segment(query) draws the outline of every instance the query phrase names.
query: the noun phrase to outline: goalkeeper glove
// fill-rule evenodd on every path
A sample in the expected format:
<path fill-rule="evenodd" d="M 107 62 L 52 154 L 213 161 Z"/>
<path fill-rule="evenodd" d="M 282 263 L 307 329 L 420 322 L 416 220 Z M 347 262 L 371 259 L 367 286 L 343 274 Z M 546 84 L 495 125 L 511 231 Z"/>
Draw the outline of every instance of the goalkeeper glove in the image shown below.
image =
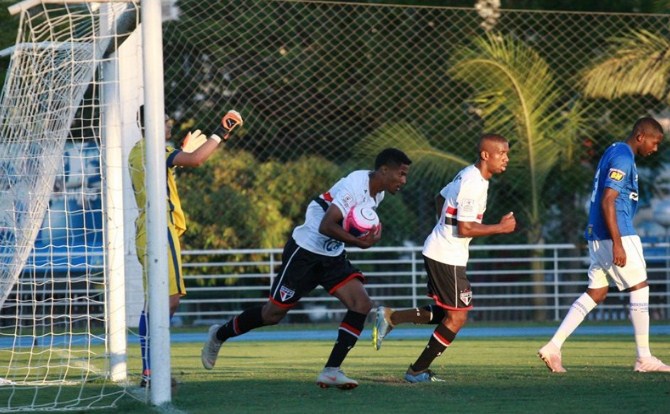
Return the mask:
<path fill-rule="evenodd" d="M 214 131 L 211 138 L 226 140 L 228 139 L 232 131 L 235 127 L 243 125 L 243 120 L 241 116 L 236 110 L 231 110 L 226 113 L 222 119 L 221 123 Z"/>
<path fill-rule="evenodd" d="M 189 153 L 193 152 L 196 150 L 206 142 L 208 138 L 199 130 L 200 129 L 188 133 L 183 142 L 181 147 L 182 151 Z"/>

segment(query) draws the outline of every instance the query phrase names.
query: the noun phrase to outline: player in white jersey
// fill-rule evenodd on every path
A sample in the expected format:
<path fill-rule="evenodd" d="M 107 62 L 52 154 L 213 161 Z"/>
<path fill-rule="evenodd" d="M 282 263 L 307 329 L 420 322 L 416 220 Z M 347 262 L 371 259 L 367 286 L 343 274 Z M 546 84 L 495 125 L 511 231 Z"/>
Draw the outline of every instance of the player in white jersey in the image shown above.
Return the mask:
<path fill-rule="evenodd" d="M 611 281 L 620 291 L 630 292 L 630 319 L 633 325 L 637 354 L 634 371 L 641 372 L 659 371 L 670 372 L 670 367 L 651 354 L 649 343 L 649 286 L 647 280 L 646 265 L 640 240 L 633 226 L 633 218 L 637 210 L 638 192 L 638 180 L 635 155 L 646 157 L 656 152 L 663 138 L 663 129 L 657 121 L 649 117 L 643 117 L 636 122 L 626 141 L 613 144 L 605 152 L 599 162 L 594 179 L 588 223 L 585 236 L 589 243 L 590 265 L 588 272 L 589 282 L 587 290 L 573 304 L 551 340 L 537 352 L 551 372 L 561 373 L 566 371 L 562 364 L 561 349 L 565 341 L 583 321 L 588 313 L 605 300 Z"/>
<path fill-rule="evenodd" d="M 373 332 L 373 343 L 376 349 L 380 349 L 382 341 L 395 325 L 404 323 L 427 324 L 438 324 L 423 352 L 405 374 L 405 380 L 411 383 L 439 381 L 429 368 L 434 359 L 441 355 L 452 342 L 467 320 L 468 311 L 472 308 L 472 295 L 471 286 L 466 276 L 466 266 L 469 255 L 468 246 L 473 237 L 510 233 L 516 229 L 516 220 L 511 212 L 502 217 L 498 224 L 482 224 L 483 215 L 486 208 L 488 181 L 492 176 L 504 172 L 508 163 L 509 142 L 503 137 L 495 134 L 484 134 L 479 141 L 479 158 L 476 163 L 461 170 L 451 183 L 442 189 L 436 198 L 438 221 L 433 230 L 424 243 L 423 255 L 428 278 L 428 295 L 436 304 L 423 307 L 396 311 L 384 306 L 378 307 Z"/>
<path fill-rule="evenodd" d="M 327 192 L 320 195 L 307 206 L 304 224 L 295 228 L 292 234 L 293 238 L 299 246 L 313 253 L 328 256 L 340 256 L 344 250 L 344 242 L 321 233 L 319 228 L 329 205 L 334 203 L 345 218 L 353 206 L 364 205 L 376 210 L 386 194 L 382 191 L 374 195 L 370 194 L 370 170 L 358 170 L 341 179 Z"/>
<path fill-rule="evenodd" d="M 245 310 L 223 325 L 214 325 L 209 328 L 208 339 L 202 350 L 201 359 L 205 369 L 212 369 L 223 341 L 260 327 L 277 324 L 299 300 L 320 285 L 328 292 L 339 299 L 346 306 L 347 311 L 339 327 L 338 336 L 329 358 L 317 379 L 317 384 L 324 388 L 333 386 L 343 389 L 352 389 L 358 385 L 357 381 L 346 377 L 340 367 L 349 352 L 354 346 L 364 326 L 365 320 L 372 307 L 372 302 L 363 286 L 364 275 L 347 260 L 344 248 L 345 243 L 367 249 L 381 238 L 381 227 L 360 238 L 355 237 L 343 229 L 342 220 L 355 205 L 363 204 L 376 208 L 383 199 L 385 192 L 394 194 L 405 185 L 411 161 L 403 151 L 389 147 L 377 154 L 374 171 L 365 170 L 355 171 L 339 181 L 326 192 L 318 196 L 308 205 L 304 224 L 295 228 L 283 251 L 281 265 L 271 287 L 269 299 L 265 305 Z"/>

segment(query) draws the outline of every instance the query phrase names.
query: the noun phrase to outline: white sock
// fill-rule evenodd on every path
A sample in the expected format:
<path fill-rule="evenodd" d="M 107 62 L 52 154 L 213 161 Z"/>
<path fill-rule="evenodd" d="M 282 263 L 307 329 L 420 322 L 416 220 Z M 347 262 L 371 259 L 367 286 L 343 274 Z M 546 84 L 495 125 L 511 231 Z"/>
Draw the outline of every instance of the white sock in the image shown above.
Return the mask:
<path fill-rule="evenodd" d="M 649 314 L 648 310 L 649 306 L 649 286 L 635 291 L 630 292 L 630 318 L 633 325 L 638 357 L 647 357 L 651 356 L 649 344 Z"/>
<path fill-rule="evenodd" d="M 583 293 L 573 304 L 554 335 L 550 341 L 560 349 L 565 341 L 583 321 L 588 313 L 598 305 L 587 293 Z"/>

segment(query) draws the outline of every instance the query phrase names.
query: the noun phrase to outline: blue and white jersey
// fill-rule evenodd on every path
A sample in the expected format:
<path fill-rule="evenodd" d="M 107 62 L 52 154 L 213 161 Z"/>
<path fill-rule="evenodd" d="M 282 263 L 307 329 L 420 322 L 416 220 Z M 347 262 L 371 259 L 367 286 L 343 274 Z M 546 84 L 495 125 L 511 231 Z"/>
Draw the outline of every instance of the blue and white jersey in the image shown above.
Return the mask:
<path fill-rule="evenodd" d="M 588 223 L 585 233 L 586 240 L 607 240 L 611 238 L 604 219 L 601 203 L 602 197 L 606 188 L 612 188 L 619 193 L 615 201 L 615 206 L 617 222 L 621 236 L 637 235 L 633 225 L 633 218 L 637 210 L 638 198 L 638 175 L 634 155 L 630 146 L 623 142 L 618 142 L 611 145 L 605 152 L 600 161 L 594 178 Z"/>

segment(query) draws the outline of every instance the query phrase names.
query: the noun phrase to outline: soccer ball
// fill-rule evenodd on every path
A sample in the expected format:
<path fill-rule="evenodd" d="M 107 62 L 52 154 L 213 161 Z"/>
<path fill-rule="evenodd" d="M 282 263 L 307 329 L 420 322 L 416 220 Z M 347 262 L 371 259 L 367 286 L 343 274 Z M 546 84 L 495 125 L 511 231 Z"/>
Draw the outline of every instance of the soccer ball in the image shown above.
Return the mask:
<path fill-rule="evenodd" d="M 348 212 L 343 224 L 343 229 L 358 238 L 366 236 L 372 228 L 380 224 L 379 218 L 375 210 L 368 206 L 357 205 Z"/>

